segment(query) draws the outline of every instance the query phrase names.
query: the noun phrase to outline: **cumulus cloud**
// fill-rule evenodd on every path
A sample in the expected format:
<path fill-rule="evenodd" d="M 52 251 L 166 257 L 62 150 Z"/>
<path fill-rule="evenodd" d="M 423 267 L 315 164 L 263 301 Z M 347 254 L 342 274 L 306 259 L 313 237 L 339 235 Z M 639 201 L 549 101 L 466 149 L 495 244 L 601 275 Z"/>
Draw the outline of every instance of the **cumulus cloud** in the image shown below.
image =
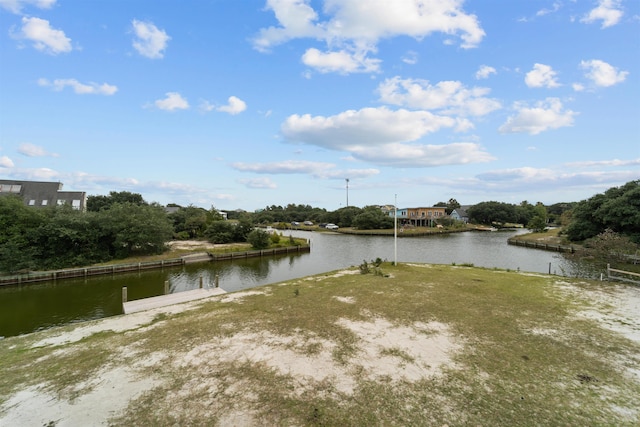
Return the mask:
<path fill-rule="evenodd" d="M 552 88 L 560 86 L 558 82 L 557 83 L 556 73 L 550 66 L 543 64 L 536 63 L 531 71 L 526 74 L 525 78 L 525 82 L 528 87 L 541 87 Z"/>
<path fill-rule="evenodd" d="M 626 71 L 618 71 L 618 69 L 603 61 L 599 60 L 590 60 L 588 61 L 581 61 L 580 66 L 582 69 L 587 70 L 585 76 L 593 82 L 597 86 L 604 87 L 608 87 L 624 81 L 629 73 Z"/>
<path fill-rule="evenodd" d="M 180 95 L 179 93 L 175 92 L 167 92 L 164 99 L 155 100 L 154 104 L 157 108 L 162 110 L 169 111 L 184 110 L 189 108 L 189 104 L 187 100 Z"/>
<path fill-rule="evenodd" d="M 593 23 L 601 20 L 602 22 L 601 28 L 607 28 L 618 24 L 624 14 L 619 0 L 600 0 L 598 6 L 590 11 L 580 21 L 584 23 Z"/>
<path fill-rule="evenodd" d="M 277 185 L 269 178 L 265 177 L 260 178 L 244 179 L 239 179 L 238 182 L 245 185 L 246 187 L 254 189 L 276 189 Z"/>
<path fill-rule="evenodd" d="M 155 59 L 163 58 L 167 44 L 171 37 L 167 35 L 165 31 L 157 28 L 153 23 L 147 22 L 143 22 L 133 19 L 132 24 L 133 30 L 136 38 L 133 41 L 133 46 L 139 54 L 148 58 Z"/>
<path fill-rule="evenodd" d="M 3 168 L 13 168 L 14 166 L 14 164 L 12 160 L 7 156 L 0 156 L 0 167 Z"/>
<path fill-rule="evenodd" d="M 251 172 L 261 174 L 303 174 L 312 176 L 316 178 L 329 179 L 344 179 L 345 175 L 351 178 L 364 178 L 379 174 L 379 170 L 375 169 L 352 169 L 344 170 L 336 169 L 336 164 L 325 162 L 318 162 L 299 160 L 284 160 L 286 161 L 261 163 L 246 163 L 238 162 L 231 165 L 234 169 L 244 172 Z"/>
<path fill-rule="evenodd" d="M 238 114 L 246 110 L 247 106 L 245 102 L 237 97 L 231 95 L 228 99 L 228 104 L 217 108 L 217 111 L 224 112 L 234 115 Z"/>
<path fill-rule="evenodd" d="M 496 74 L 497 72 L 495 68 L 490 66 L 485 65 L 481 65 L 477 72 L 476 71 L 475 78 L 478 79 L 486 79 L 492 74 Z"/>
<path fill-rule="evenodd" d="M 43 147 L 39 146 L 29 143 L 22 143 L 18 148 L 18 152 L 23 155 L 29 157 L 58 157 L 58 154 L 54 153 L 50 153 L 46 151 Z"/>
<path fill-rule="evenodd" d="M 414 79 L 403 79 L 396 77 L 387 79 L 378 86 L 381 101 L 388 104 L 427 110 L 438 110 L 444 114 L 454 114 L 476 116 L 483 116 L 502 107 L 499 101 L 486 97 L 491 91 L 487 88 L 466 88 L 460 81 L 443 81 L 431 86 L 428 80 Z"/>
<path fill-rule="evenodd" d="M 71 40 L 65 35 L 64 31 L 52 28 L 47 20 L 34 17 L 22 17 L 22 26 L 19 33 L 13 34 L 13 38 L 27 40 L 32 42 L 35 49 L 53 55 L 69 52 L 72 50 Z"/>
<path fill-rule="evenodd" d="M 349 153 L 353 158 L 378 164 L 406 167 L 434 166 L 448 164 L 461 164 L 488 161 L 494 159 L 481 149 L 479 145 L 470 143 L 459 143 L 444 145 L 427 145 L 414 142 L 426 135 L 444 128 L 456 128 L 460 126 L 460 121 L 449 117 L 435 115 L 427 111 L 390 110 L 385 107 L 346 111 L 337 115 L 328 117 L 305 115 L 292 115 L 283 123 L 281 130 L 284 137 L 293 142 L 299 142 L 333 150 Z"/>
<path fill-rule="evenodd" d="M 111 95 L 115 94 L 118 90 L 117 86 L 107 84 L 107 83 L 100 84 L 91 82 L 85 84 L 81 83 L 75 79 L 57 79 L 52 81 L 42 78 L 38 80 L 38 85 L 45 87 L 50 87 L 56 91 L 61 91 L 66 87 L 71 87 L 76 94 L 88 94 Z"/>
<path fill-rule="evenodd" d="M 322 72 L 334 72 L 345 73 L 378 71 L 380 61 L 368 55 L 377 52 L 377 43 L 382 39 L 400 36 L 407 36 L 420 39 L 436 32 L 459 37 L 463 48 L 477 47 L 485 35 L 475 15 L 465 13 L 459 0 L 426 0 L 419 2 L 412 0 L 405 0 L 366 2 L 359 0 L 325 1 L 323 12 L 329 19 L 322 21 L 308 0 L 268 0 L 266 9 L 273 11 L 279 25 L 261 29 L 253 41 L 254 48 L 263 52 L 268 51 L 275 46 L 296 38 L 312 38 L 326 43 L 328 51 L 324 52 L 314 48 L 308 49 L 302 58 L 306 65 L 317 68 Z"/>
<path fill-rule="evenodd" d="M 507 120 L 498 130 L 502 133 L 528 133 L 531 135 L 536 135 L 544 131 L 565 127 L 572 126 L 574 121 L 574 116 L 578 114 L 570 110 L 563 110 L 562 102 L 557 98 L 547 98 L 546 100 L 538 102 L 532 107 L 520 102 L 514 103 L 514 108 L 517 112 L 515 116 L 511 116 Z"/>
<path fill-rule="evenodd" d="M 349 151 L 349 147 L 364 143 L 372 145 L 394 142 L 403 142 L 416 140 L 427 134 L 435 132 L 443 128 L 454 128 L 458 122 L 453 118 L 435 115 L 426 111 L 409 111 L 404 109 L 393 111 L 385 107 L 367 108 L 359 110 L 349 110 L 333 116 L 290 115 L 281 126 L 282 133 L 286 139 L 315 145 L 330 149 Z"/>
<path fill-rule="evenodd" d="M 56 0 L 0 0 L 0 7 L 1 7 L 13 13 L 20 14 L 23 8 L 28 6 L 32 6 L 36 7 L 40 9 L 48 9 L 52 7 L 56 2 Z"/>
<path fill-rule="evenodd" d="M 335 72 L 345 74 L 361 72 L 367 73 L 379 71 L 380 60 L 365 57 L 362 52 L 353 53 L 343 50 L 331 52 L 320 52 L 318 49 L 310 48 L 304 54 L 301 61 L 306 65 L 315 69 L 322 73 Z"/>

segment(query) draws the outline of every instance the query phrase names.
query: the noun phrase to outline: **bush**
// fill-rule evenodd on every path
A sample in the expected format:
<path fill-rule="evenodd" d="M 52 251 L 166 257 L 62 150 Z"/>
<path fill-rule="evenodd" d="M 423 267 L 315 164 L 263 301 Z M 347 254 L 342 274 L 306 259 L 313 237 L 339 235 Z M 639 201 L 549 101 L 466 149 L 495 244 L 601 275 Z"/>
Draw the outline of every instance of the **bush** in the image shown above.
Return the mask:
<path fill-rule="evenodd" d="M 273 244 L 277 244 L 280 242 L 281 238 L 281 236 L 276 232 L 275 232 L 270 235 L 270 239 Z"/>
<path fill-rule="evenodd" d="M 255 229 L 249 233 L 247 237 L 247 241 L 251 244 L 254 249 L 264 249 L 269 247 L 271 239 L 269 233 L 261 229 Z"/>

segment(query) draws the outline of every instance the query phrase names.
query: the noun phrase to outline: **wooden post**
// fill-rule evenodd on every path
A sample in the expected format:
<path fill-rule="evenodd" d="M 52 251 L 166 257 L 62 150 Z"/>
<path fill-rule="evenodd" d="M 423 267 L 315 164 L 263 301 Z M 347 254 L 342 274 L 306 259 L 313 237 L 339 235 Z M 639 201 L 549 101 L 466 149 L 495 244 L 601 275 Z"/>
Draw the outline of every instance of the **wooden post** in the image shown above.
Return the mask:
<path fill-rule="evenodd" d="M 199 288 L 202 289 L 203 287 L 203 278 L 204 277 L 200 276 L 199 283 Z"/>
<path fill-rule="evenodd" d="M 215 276 L 215 287 L 218 288 L 219 286 L 219 276 L 217 273 Z"/>
<path fill-rule="evenodd" d="M 609 281 L 610 279 L 610 265 L 608 262 L 607 267 L 607 277 Z"/>
<path fill-rule="evenodd" d="M 551 272 L 551 262 L 549 262 L 549 268 L 548 273 L 550 276 Z"/>
<path fill-rule="evenodd" d="M 127 287 L 123 287 L 122 290 L 122 302 L 125 303 L 127 302 L 128 295 L 127 294 Z"/>
<path fill-rule="evenodd" d="M 169 281 L 165 281 L 164 284 L 164 293 L 165 295 L 169 294 Z"/>

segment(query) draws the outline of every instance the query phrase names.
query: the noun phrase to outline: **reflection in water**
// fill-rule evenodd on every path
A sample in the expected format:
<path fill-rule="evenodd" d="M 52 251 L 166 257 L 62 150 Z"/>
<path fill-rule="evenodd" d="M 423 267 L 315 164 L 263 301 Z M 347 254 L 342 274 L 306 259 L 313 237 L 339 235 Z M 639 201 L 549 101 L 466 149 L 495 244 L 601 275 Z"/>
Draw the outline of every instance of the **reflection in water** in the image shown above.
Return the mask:
<path fill-rule="evenodd" d="M 164 294 L 164 281 L 169 281 L 170 292 L 175 293 L 198 288 L 202 277 L 203 287 L 214 287 L 217 277 L 220 287 L 227 291 L 235 291 L 354 266 L 378 258 L 392 262 L 394 255 L 393 237 L 373 236 L 360 236 L 292 231 L 292 235 L 310 240 L 311 252 L 259 258 L 239 259 L 214 263 L 206 263 L 134 273 L 112 275 L 0 288 L 0 336 L 11 336 L 53 326 L 121 314 L 122 310 L 122 287 L 127 286 L 129 301 Z M 594 266 L 569 259 L 557 253 L 509 245 L 506 239 L 524 230 L 512 232 L 469 232 L 438 236 L 398 238 L 398 261 L 442 264 L 467 263 L 482 267 L 527 271 L 577 277 L 600 277 L 600 271 Z"/>

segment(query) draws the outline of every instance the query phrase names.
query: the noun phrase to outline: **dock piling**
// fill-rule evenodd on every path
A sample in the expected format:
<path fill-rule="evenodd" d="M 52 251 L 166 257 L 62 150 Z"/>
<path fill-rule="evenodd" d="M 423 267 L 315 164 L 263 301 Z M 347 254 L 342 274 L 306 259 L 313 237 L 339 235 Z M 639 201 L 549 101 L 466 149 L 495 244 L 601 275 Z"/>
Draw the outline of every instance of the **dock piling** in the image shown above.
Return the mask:
<path fill-rule="evenodd" d="M 122 288 L 122 300 L 123 304 L 127 302 L 128 295 L 127 294 L 127 288 L 126 286 Z"/>

